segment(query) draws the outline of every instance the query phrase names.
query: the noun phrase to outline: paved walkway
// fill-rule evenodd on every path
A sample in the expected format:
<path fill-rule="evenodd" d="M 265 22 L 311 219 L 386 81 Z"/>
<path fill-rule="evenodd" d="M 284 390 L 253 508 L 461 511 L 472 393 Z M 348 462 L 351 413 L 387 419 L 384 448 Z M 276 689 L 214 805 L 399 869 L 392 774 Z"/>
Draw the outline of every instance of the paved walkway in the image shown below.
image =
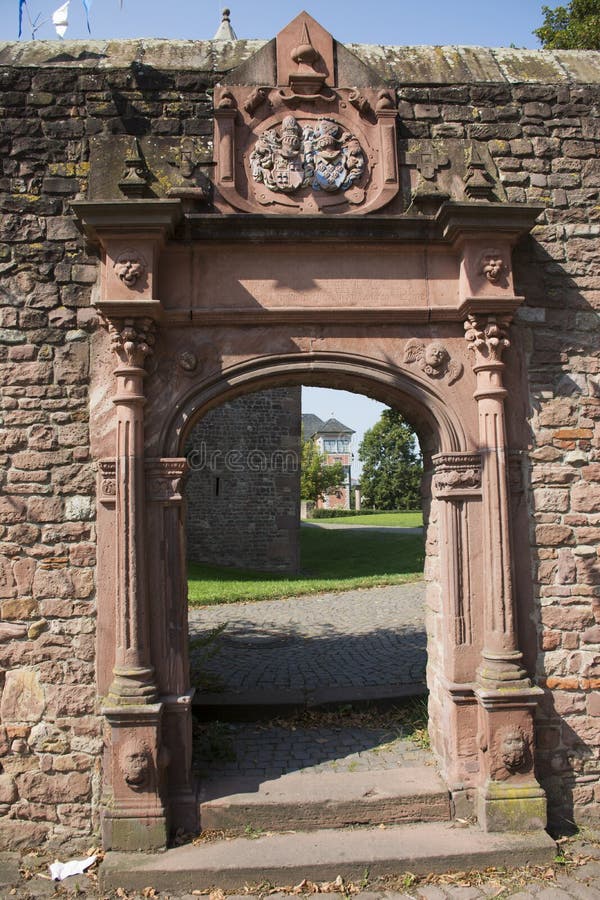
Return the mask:
<path fill-rule="evenodd" d="M 291 703 L 304 704 L 384 698 L 424 692 L 426 645 L 423 604 L 425 587 L 422 581 L 415 583 L 252 603 L 242 602 L 190 610 L 190 624 L 192 667 L 199 688 L 197 702 L 229 704 Z M 225 625 L 224 630 L 208 649 L 201 642 L 213 629 Z"/>
<path fill-rule="evenodd" d="M 365 525 L 347 524 L 342 521 L 328 522 L 314 522 L 302 521 L 302 527 L 315 528 L 329 530 L 352 530 L 362 532 L 368 531 L 372 532 L 399 533 L 407 535 L 421 535 L 423 532 L 423 526 L 408 527 L 398 526 L 372 525 Z"/>
<path fill-rule="evenodd" d="M 434 758 L 431 752 L 420 747 L 404 733 L 408 730 L 401 727 L 326 726 L 307 727 L 291 724 L 211 722 L 195 725 L 194 744 L 194 771 L 205 779 L 216 779 L 232 775 L 260 780 L 277 778 L 295 771 L 308 775 L 366 772 L 394 769 L 407 766 L 434 766 Z"/>

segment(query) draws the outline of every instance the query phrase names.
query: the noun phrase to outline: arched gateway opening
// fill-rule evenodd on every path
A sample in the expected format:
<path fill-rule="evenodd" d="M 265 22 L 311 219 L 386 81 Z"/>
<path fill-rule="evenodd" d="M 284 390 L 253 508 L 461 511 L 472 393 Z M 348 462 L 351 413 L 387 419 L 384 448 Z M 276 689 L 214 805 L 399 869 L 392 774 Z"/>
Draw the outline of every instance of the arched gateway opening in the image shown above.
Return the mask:
<path fill-rule="evenodd" d="M 193 772 L 196 779 L 200 825 L 203 831 L 241 833 L 314 828 L 449 820 L 449 793 L 439 778 L 427 738 L 425 591 L 423 563 L 422 505 L 426 523 L 431 499 L 420 497 L 420 477 L 409 494 L 397 493 L 396 510 L 410 508 L 414 512 L 332 519 L 327 515 L 353 512 L 343 491 L 349 476 L 330 492 L 318 518 L 300 522 L 301 442 L 300 388 L 292 385 L 249 392 L 219 406 L 192 423 L 184 447 L 190 473 L 184 483 L 188 569 L 190 657 L 193 715 Z M 383 406 L 358 394 L 320 388 L 302 392 L 302 408 L 331 421 L 361 428 L 360 408 L 374 419 Z M 430 601 L 437 611 L 439 605 L 436 524 L 433 520 L 428 544 Z M 410 483 L 400 455 L 386 470 L 390 492 Z M 308 435 L 314 416 L 302 416 L 304 440 Z M 389 447 L 401 437 L 398 424 L 385 441 Z M 332 431 L 325 425 L 321 445 L 328 451 Z M 311 378 L 327 382 L 326 362 Z M 335 440 L 335 458 L 342 442 Z M 430 471 L 424 490 L 429 495 Z"/>
<path fill-rule="evenodd" d="M 510 347 L 510 319 L 523 300 L 513 292 L 511 248 L 531 230 L 539 209 L 503 201 L 492 193 L 491 163 L 473 147 L 461 148 L 450 161 L 453 191 L 463 185 L 456 201 L 427 182 L 427 159 L 416 160 L 423 175 L 409 209 L 398 192 L 410 161 L 398 158 L 396 104 L 372 73 L 303 13 L 247 66 L 215 90 L 215 205 L 212 212 L 197 211 L 197 195 L 179 189 L 168 199 L 92 200 L 73 204 L 88 233 L 102 247 L 103 275 L 96 306 L 105 317 L 93 343 L 93 452 L 99 463 L 98 558 L 98 683 L 107 725 L 104 773 L 103 830 L 105 846 L 132 850 L 165 846 L 170 829 L 197 827 L 197 804 L 191 776 L 191 697 L 187 651 L 186 585 L 181 484 L 186 472 L 183 446 L 197 418 L 222 402 L 261 388 L 306 383 L 357 391 L 399 408 L 421 434 L 434 512 L 429 538 L 429 680 L 432 743 L 456 809 L 471 803 L 485 830 L 530 830 L 545 825 L 546 801 L 535 775 L 534 713 L 539 693 L 528 676 L 531 588 L 528 561 L 512 555 L 527 529 L 519 463 L 528 438 L 523 417 L 522 347 Z M 292 49 L 308 25 L 316 56 Z M 275 72 L 273 90 L 256 85 L 267 70 Z"/>

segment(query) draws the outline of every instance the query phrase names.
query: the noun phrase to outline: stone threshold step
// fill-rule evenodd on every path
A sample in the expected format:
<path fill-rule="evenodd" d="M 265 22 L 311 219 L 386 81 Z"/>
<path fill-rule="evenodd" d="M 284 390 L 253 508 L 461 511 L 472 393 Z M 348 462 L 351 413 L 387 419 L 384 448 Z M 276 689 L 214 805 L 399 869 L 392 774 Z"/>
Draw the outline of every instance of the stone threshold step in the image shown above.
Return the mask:
<path fill-rule="evenodd" d="M 203 719 L 256 721 L 299 712 L 306 709 L 331 708 L 349 704 L 356 708 L 377 706 L 384 708 L 395 705 L 415 696 L 426 696 L 427 686 L 423 681 L 410 684 L 358 687 L 320 688 L 313 691 L 269 689 L 264 688 L 235 693 L 204 693 L 197 690 L 193 699 L 194 714 Z"/>
<path fill-rule="evenodd" d="M 247 827 L 264 830 L 337 828 L 349 825 L 373 825 L 423 821 L 442 821 L 451 819 L 451 804 L 448 789 L 433 767 L 419 765 L 364 772 L 289 773 L 272 780 L 260 781 L 256 778 L 233 776 L 201 781 L 199 791 L 200 822 L 203 829 L 244 832 Z"/>
<path fill-rule="evenodd" d="M 306 878 L 313 881 L 334 880 L 339 875 L 346 880 L 360 881 L 367 869 L 371 878 L 408 872 L 419 874 L 475 870 L 493 866 L 514 866 L 549 863 L 556 852 L 556 843 L 543 831 L 528 835 L 514 834 L 483 833 L 477 827 L 459 828 L 447 823 L 425 823 L 370 829 L 362 828 L 268 834 L 255 839 L 240 837 L 202 844 L 182 846 L 162 853 L 146 854 L 107 853 L 99 872 L 101 889 L 142 890 L 147 887 L 174 892 L 219 888 L 228 890 L 266 883 L 276 886 L 296 885 Z"/>

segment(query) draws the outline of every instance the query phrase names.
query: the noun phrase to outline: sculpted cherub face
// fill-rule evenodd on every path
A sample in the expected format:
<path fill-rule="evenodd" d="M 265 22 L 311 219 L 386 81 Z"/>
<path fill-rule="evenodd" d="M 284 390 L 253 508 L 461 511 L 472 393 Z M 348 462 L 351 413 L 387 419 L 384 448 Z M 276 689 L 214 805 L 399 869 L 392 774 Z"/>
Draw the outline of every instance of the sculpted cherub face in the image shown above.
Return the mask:
<path fill-rule="evenodd" d="M 145 273 L 146 269 L 145 261 L 142 256 L 134 251 L 124 251 L 118 257 L 114 265 L 114 270 L 121 281 L 129 287 L 134 287 L 137 282 L 142 278 Z"/>
<path fill-rule="evenodd" d="M 489 282 L 496 283 L 500 280 L 504 272 L 504 262 L 502 258 L 498 253 L 494 252 L 495 253 L 488 253 L 483 257 L 481 270 Z"/>
<path fill-rule="evenodd" d="M 425 363 L 433 369 L 438 370 L 448 361 L 448 353 L 444 346 L 439 342 L 435 341 L 425 347 L 424 354 Z"/>

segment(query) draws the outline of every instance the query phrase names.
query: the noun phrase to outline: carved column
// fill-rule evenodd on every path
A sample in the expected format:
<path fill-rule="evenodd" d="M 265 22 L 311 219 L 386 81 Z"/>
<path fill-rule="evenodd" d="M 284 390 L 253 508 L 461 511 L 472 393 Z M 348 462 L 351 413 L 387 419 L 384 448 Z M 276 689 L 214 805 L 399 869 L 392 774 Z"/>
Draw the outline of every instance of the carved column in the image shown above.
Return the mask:
<path fill-rule="evenodd" d="M 469 315 L 465 323 L 465 336 L 473 356 L 473 367 L 477 380 L 475 398 L 478 408 L 480 445 L 482 456 L 482 488 L 484 507 L 484 574 L 485 594 L 484 617 L 484 644 L 478 680 L 483 687 L 528 687 L 530 682 L 522 666 L 522 655 L 518 648 L 516 629 L 510 538 L 507 459 L 504 402 L 507 392 L 503 385 L 503 351 L 509 346 L 508 333 L 509 320 L 504 317 Z"/>
<path fill-rule="evenodd" d="M 161 749 L 162 704 L 157 702 L 158 694 L 151 658 L 146 568 L 144 433 L 144 365 L 154 343 L 154 322 L 148 318 L 110 320 L 108 324 L 112 346 L 120 362 L 115 370 L 117 385 L 113 400 L 116 410 L 115 509 L 114 547 L 115 559 L 115 657 L 112 680 L 103 710 L 109 729 L 106 756 L 106 789 L 102 813 L 103 846 L 121 849 L 156 849 L 167 845 L 167 818 L 164 798 L 166 755 Z"/>
<path fill-rule="evenodd" d="M 504 405 L 507 392 L 503 384 L 503 353 L 510 345 L 508 337 L 509 317 L 482 316 L 470 314 L 465 323 L 465 336 L 473 356 L 473 369 L 476 375 L 476 389 L 474 396 L 478 406 L 480 451 L 482 458 L 483 541 L 484 547 L 484 627 L 482 657 L 478 671 L 476 695 L 479 703 L 479 745 L 482 776 L 486 780 L 479 789 L 478 814 L 480 823 L 486 830 L 497 831 L 535 830 L 546 825 L 546 800 L 533 772 L 534 723 L 533 717 L 540 690 L 532 687 L 523 666 L 518 643 L 512 565 L 508 470 Z"/>
<path fill-rule="evenodd" d="M 151 630 L 152 658 L 156 661 L 158 686 L 163 707 L 163 742 L 169 757 L 167 772 L 170 821 L 174 830 L 196 831 L 198 824 L 198 807 L 192 773 L 192 701 L 194 692 L 189 683 L 188 611 L 187 602 L 187 575 L 185 545 L 185 517 L 182 484 L 187 471 L 187 461 L 183 458 L 146 459 L 147 522 L 149 598 L 152 611 Z"/>
<path fill-rule="evenodd" d="M 115 370 L 117 387 L 113 402 L 116 408 L 116 500 L 115 533 L 116 565 L 116 651 L 112 682 L 107 699 L 119 705 L 152 703 L 158 697 L 150 655 L 145 558 L 145 482 L 144 459 L 144 394 L 145 360 L 151 354 L 154 341 L 154 323 L 150 318 L 113 320 L 109 325 L 112 345 L 120 363 Z"/>
<path fill-rule="evenodd" d="M 478 658 L 478 629 L 477 603 L 482 598 L 478 564 L 481 535 L 481 459 L 479 453 L 455 452 L 434 455 L 433 493 L 439 504 L 440 534 L 443 538 L 440 548 L 440 577 L 445 627 L 443 631 L 444 656 L 441 686 L 453 701 L 446 705 L 444 740 L 441 744 L 444 756 L 444 773 L 459 815 L 473 815 L 471 789 L 476 785 L 479 766 L 479 752 L 476 739 L 478 712 L 472 681 Z"/>

